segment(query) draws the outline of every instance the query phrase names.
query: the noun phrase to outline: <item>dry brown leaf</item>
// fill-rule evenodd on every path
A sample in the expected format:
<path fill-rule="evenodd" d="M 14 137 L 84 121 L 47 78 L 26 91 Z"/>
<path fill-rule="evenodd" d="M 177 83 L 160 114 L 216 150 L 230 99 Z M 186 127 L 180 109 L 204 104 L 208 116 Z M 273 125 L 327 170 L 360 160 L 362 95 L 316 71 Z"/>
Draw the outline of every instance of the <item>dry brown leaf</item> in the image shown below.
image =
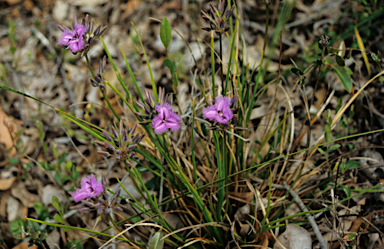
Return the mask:
<path fill-rule="evenodd" d="M 0 200 L 0 216 L 5 217 L 7 216 L 6 209 L 7 211 L 7 203 L 10 196 L 10 195 L 9 191 L 5 191 L 7 192 L 2 193 Z"/>
<path fill-rule="evenodd" d="M 211 172 L 206 169 L 202 166 L 198 166 L 197 168 L 199 172 L 200 171 L 205 178 L 207 183 L 209 183 L 213 181 L 213 176 Z"/>
<path fill-rule="evenodd" d="M 4 0 L 10 5 L 14 5 L 19 3 L 23 0 Z"/>
<path fill-rule="evenodd" d="M 245 200 L 243 201 L 249 203 L 253 201 L 254 195 L 252 192 L 240 193 L 242 192 L 229 192 L 230 198 L 236 197 L 235 198 L 235 199 L 240 200 Z"/>
<path fill-rule="evenodd" d="M 9 124 L 12 130 L 12 128 L 11 123 L 9 118 L 6 114 L 2 109 L 0 105 L 0 143 L 4 144 L 6 149 L 8 150 L 9 149 L 13 146 L 13 143 L 12 138 L 9 132 L 9 130 L 5 122 Z M 14 150 L 13 148 L 11 152 L 8 156 L 13 156 L 16 152 L 15 148 Z"/>
<path fill-rule="evenodd" d="M 13 249 L 28 249 L 29 243 L 30 242 L 24 242 L 12 248 Z M 38 249 L 38 246 L 34 245 L 36 246 L 29 247 L 29 249 Z"/>
<path fill-rule="evenodd" d="M 144 3 L 143 1 L 139 0 L 131 0 L 126 3 L 126 7 L 125 11 L 122 16 L 122 19 L 126 18 L 128 16 L 132 13 Z"/>
<path fill-rule="evenodd" d="M 20 182 L 15 185 L 15 186 L 11 188 L 11 192 L 12 196 L 13 196 L 21 201 L 24 206 L 28 206 L 28 205 L 32 206 L 30 204 L 32 200 L 35 201 L 39 201 L 40 199 L 41 198 L 37 195 L 32 193 L 27 190 L 24 182 Z"/>
<path fill-rule="evenodd" d="M 368 228 L 369 224 L 365 222 L 363 218 L 360 217 L 360 218 L 355 219 L 352 224 L 351 229 L 350 227 L 349 232 L 355 232 L 353 233 L 362 232 Z M 371 219 L 372 213 L 365 217 L 365 218 L 370 221 Z"/>
<path fill-rule="evenodd" d="M 314 93 L 316 94 L 314 94 L 317 99 L 315 105 L 316 108 L 319 109 L 320 109 L 321 106 L 325 100 L 327 96 L 327 90 L 323 87 L 321 88 Z"/>
<path fill-rule="evenodd" d="M 12 185 L 16 179 L 16 177 L 13 177 L 5 179 L 0 179 L 0 190 L 6 190 L 10 188 L 11 188 Z"/>
<path fill-rule="evenodd" d="M 0 190 L 6 190 L 10 188 L 16 179 L 16 177 L 13 177 L 5 179 L 0 179 Z"/>

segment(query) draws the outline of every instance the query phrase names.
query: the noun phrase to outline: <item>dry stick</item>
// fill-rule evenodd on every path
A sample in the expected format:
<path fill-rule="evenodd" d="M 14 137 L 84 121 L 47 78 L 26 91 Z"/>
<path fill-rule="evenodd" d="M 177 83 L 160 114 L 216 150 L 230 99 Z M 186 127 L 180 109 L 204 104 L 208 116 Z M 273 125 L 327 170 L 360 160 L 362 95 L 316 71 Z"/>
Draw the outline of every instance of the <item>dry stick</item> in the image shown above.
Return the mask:
<path fill-rule="evenodd" d="M 327 244 L 324 239 L 317 225 L 313 216 L 309 214 L 308 219 L 318 240 L 319 240 L 320 246 L 321 249 L 328 249 Z M 297 205 L 305 212 L 309 212 L 309 211 L 301 200 L 297 193 L 285 182 L 283 182 L 284 186 L 293 198 Z"/>

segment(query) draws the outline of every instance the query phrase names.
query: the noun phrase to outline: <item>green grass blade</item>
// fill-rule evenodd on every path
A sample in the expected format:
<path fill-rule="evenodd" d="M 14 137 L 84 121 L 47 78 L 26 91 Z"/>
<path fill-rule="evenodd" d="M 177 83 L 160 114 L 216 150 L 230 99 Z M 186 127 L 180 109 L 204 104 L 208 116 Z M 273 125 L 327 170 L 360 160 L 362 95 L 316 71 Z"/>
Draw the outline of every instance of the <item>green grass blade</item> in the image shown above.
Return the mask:
<path fill-rule="evenodd" d="M 115 72 L 116 76 L 118 80 L 122 86 L 126 94 L 128 99 L 131 99 L 131 95 L 127 88 L 125 83 L 120 74 L 113 60 L 112 56 L 111 56 L 107 47 L 104 42 L 103 38 L 101 37 L 100 37 L 109 60 Z"/>
<path fill-rule="evenodd" d="M 148 58 L 145 50 L 141 39 L 139 34 L 133 22 L 131 22 L 131 23 L 134 28 L 136 33 L 139 40 L 139 42 L 142 48 L 146 61 L 150 75 L 152 86 L 153 94 L 154 92 L 155 101 L 158 102 L 158 96 L 156 84 L 154 80 L 152 72 Z"/>
<path fill-rule="evenodd" d="M 96 235 L 105 236 L 111 238 L 115 237 L 114 236 L 109 234 L 104 233 L 91 230 L 79 227 L 76 227 L 59 224 L 47 222 L 31 218 L 27 218 L 28 220 L 33 221 L 38 223 L 43 224 L 50 226 L 64 228 L 68 229 L 73 230 L 81 231 L 94 234 Z M 131 243 L 131 241 L 124 238 L 118 237 L 116 239 Z"/>
<path fill-rule="evenodd" d="M 0 88 L 16 93 L 26 97 L 30 98 L 43 104 L 50 107 L 55 109 L 56 108 L 51 105 L 43 101 L 29 95 L 22 92 L 18 91 L 15 89 L 8 87 L 4 85 L 0 84 Z"/>
<path fill-rule="evenodd" d="M 139 87 L 134 74 L 133 73 L 129 63 L 124 52 L 121 44 L 120 43 L 120 48 L 124 58 L 127 68 L 133 82 L 141 100 L 144 101 L 144 99 L 140 88 Z"/>

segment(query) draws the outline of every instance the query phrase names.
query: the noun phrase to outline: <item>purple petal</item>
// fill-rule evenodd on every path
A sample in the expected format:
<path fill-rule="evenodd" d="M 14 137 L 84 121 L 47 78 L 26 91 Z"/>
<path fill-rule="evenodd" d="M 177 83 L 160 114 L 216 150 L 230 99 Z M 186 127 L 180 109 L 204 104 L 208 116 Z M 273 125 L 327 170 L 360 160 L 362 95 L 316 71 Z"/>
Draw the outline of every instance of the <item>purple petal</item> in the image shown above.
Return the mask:
<path fill-rule="evenodd" d="M 166 119 L 168 123 L 169 122 L 176 123 L 181 123 L 181 119 L 177 113 L 172 112 L 171 114 L 170 112 L 170 116 Z"/>
<path fill-rule="evenodd" d="M 231 99 L 223 96 L 218 96 L 220 97 L 216 97 L 215 101 L 216 101 L 215 105 L 217 106 L 217 110 L 222 112 L 227 108 L 229 107 Z"/>
<path fill-rule="evenodd" d="M 90 180 L 91 190 L 90 188 L 91 192 L 90 196 L 93 197 L 99 195 L 101 192 L 102 194 L 103 188 L 104 190 L 102 183 L 97 181 L 94 175 L 92 173 Z"/>
<path fill-rule="evenodd" d="M 216 108 L 216 105 L 214 105 L 203 109 L 203 117 L 206 119 L 215 119 L 219 116 Z"/>
<path fill-rule="evenodd" d="M 82 178 L 81 185 L 81 189 L 75 190 L 77 191 L 81 191 L 82 195 L 88 194 L 87 195 L 87 197 L 93 197 L 98 195 L 103 191 L 103 187 L 102 183 L 98 182 L 93 174 L 90 176 Z"/>
<path fill-rule="evenodd" d="M 62 37 L 60 38 L 58 43 L 61 44 L 63 44 L 68 45 L 70 40 L 73 39 L 73 32 L 69 30 L 64 30 L 62 33 Z"/>
<path fill-rule="evenodd" d="M 75 53 L 80 50 L 84 48 L 84 39 L 82 37 L 69 41 L 69 47 L 73 53 Z"/>
<path fill-rule="evenodd" d="M 172 111 L 172 106 L 170 104 L 166 103 L 160 104 L 162 103 L 157 103 L 155 107 L 155 110 L 158 112 L 162 119 L 164 119 L 168 117 L 169 117 L 169 116 Z"/>
<path fill-rule="evenodd" d="M 165 123 L 165 124 L 167 128 L 167 129 L 171 129 L 171 131 L 174 131 L 180 129 L 180 125 L 178 123 L 174 123 L 169 122 Z"/>
<path fill-rule="evenodd" d="M 152 121 L 152 128 L 156 128 L 162 124 L 163 122 L 163 120 L 160 115 L 158 115 L 154 117 Z"/>
<path fill-rule="evenodd" d="M 75 202 L 78 202 L 83 199 L 90 197 L 89 193 L 83 189 L 77 189 L 76 191 L 72 193 L 72 196 Z"/>
<path fill-rule="evenodd" d="M 77 35 L 80 36 L 81 36 L 86 33 L 87 28 L 84 25 L 80 24 L 76 23 L 78 24 L 75 24 L 74 29 L 74 33 L 75 31 Z"/>
<path fill-rule="evenodd" d="M 164 109 L 165 108 L 170 112 L 172 112 L 173 108 L 172 107 L 169 103 L 165 102 L 163 104 Z"/>
<path fill-rule="evenodd" d="M 165 132 L 168 128 L 166 124 L 167 123 L 162 123 L 162 124 L 158 126 L 155 128 L 154 129 L 155 133 L 157 134 L 161 134 Z"/>
<path fill-rule="evenodd" d="M 90 179 L 92 179 L 88 176 L 89 177 L 83 177 L 81 181 L 81 189 L 85 189 L 89 187 L 90 185 Z"/>
<path fill-rule="evenodd" d="M 227 109 L 223 111 L 223 115 L 227 120 L 231 120 L 233 117 L 233 113 L 231 109 L 227 108 Z"/>

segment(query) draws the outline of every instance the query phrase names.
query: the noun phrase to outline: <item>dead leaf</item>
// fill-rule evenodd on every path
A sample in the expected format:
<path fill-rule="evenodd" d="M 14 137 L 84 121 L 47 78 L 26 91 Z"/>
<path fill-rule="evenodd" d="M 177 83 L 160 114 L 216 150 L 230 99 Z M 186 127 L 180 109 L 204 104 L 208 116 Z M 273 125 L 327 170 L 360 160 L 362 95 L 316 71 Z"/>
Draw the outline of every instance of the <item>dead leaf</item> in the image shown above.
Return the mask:
<path fill-rule="evenodd" d="M 22 243 L 21 243 L 18 245 L 12 248 L 13 249 L 38 249 L 38 246 L 34 245 L 36 246 L 28 247 L 29 246 L 29 242 L 24 242 Z"/>
<path fill-rule="evenodd" d="M 12 138 L 9 132 L 9 130 L 6 124 L 6 123 L 11 127 L 11 131 L 13 126 L 12 126 L 9 118 L 6 114 L 2 109 L 0 105 L 0 143 L 4 144 L 6 149 L 8 150 L 8 149 L 12 148 L 13 144 Z M 15 151 L 17 150 L 13 149 L 12 150 L 8 156 L 11 157 L 17 152 Z"/>
<path fill-rule="evenodd" d="M 0 200 L 0 216 L 5 217 L 7 216 L 6 209 L 7 211 L 7 204 L 9 197 L 10 199 L 10 195 L 9 191 L 2 193 Z"/>
<path fill-rule="evenodd" d="M 66 198 L 64 192 L 53 185 L 47 185 L 43 187 L 41 196 L 42 198 L 42 203 L 43 201 L 44 205 L 48 205 L 52 203 L 52 197 L 55 196 L 59 199 L 60 202 L 65 202 Z"/>
<path fill-rule="evenodd" d="M 277 238 L 277 239 L 282 245 L 288 249 L 294 249 L 298 248 L 305 249 L 311 249 L 312 247 L 312 242 L 311 237 L 307 230 L 299 226 L 292 224 L 288 224 L 287 227 L 286 231 Z M 274 249 L 279 249 L 283 248 L 277 241 L 274 245 Z"/>
<path fill-rule="evenodd" d="M 23 0 L 4 0 L 10 5 L 14 5 L 19 3 Z"/>
<path fill-rule="evenodd" d="M 198 171 L 200 171 L 205 178 L 207 183 L 209 183 L 213 181 L 213 177 L 212 173 L 202 166 L 197 166 Z"/>
<path fill-rule="evenodd" d="M 26 189 L 25 184 L 24 182 L 20 182 L 15 185 L 15 186 L 11 188 L 11 195 L 18 199 L 22 202 L 24 206 L 31 206 L 30 201 L 32 200 L 37 201 L 40 199 L 39 196 L 30 192 Z"/>
<path fill-rule="evenodd" d="M 360 217 L 360 218 L 355 219 L 352 224 L 351 229 L 350 227 L 349 232 L 351 232 L 356 233 L 365 231 L 368 228 L 369 224 L 365 222 L 363 218 Z M 365 217 L 365 218 L 370 221 L 372 216 L 372 213 Z"/>
<path fill-rule="evenodd" d="M 131 0 L 126 3 L 126 7 L 125 11 L 122 15 L 122 18 L 120 19 L 124 19 L 132 13 L 144 3 L 143 1 L 139 0 Z"/>
<path fill-rule="evenodd" d="M 46 241 L 50 249 L 51 248 L 59 248 L 60 236 L 60 234 L 56 229 L 52 231 L 47 238 Z"/>
<path fill-rule="evenodd" d="M 12 197 L 10 197 L 7 202 L 7 212 L 8 216 L 7 216 L 9 221 L 12 221 L 16 219 L 17 218 L 20 205 L 19 201 Z"/>
<path fill-rule="evenodd" d="M 251 203 L 253 201 L 254 195 L 252 192 L 240 193 L 242 192 L 229 192 L 229 197 L 237 200 L 242 201 L 242 200 L 247 203 Z"/>
<path fill-rule="evenodd" d="M 0 179 L 0 190 L 6 190 L 10 188 L 16 179 L 16 177 L 13 177 L 5 179 Z"/>

